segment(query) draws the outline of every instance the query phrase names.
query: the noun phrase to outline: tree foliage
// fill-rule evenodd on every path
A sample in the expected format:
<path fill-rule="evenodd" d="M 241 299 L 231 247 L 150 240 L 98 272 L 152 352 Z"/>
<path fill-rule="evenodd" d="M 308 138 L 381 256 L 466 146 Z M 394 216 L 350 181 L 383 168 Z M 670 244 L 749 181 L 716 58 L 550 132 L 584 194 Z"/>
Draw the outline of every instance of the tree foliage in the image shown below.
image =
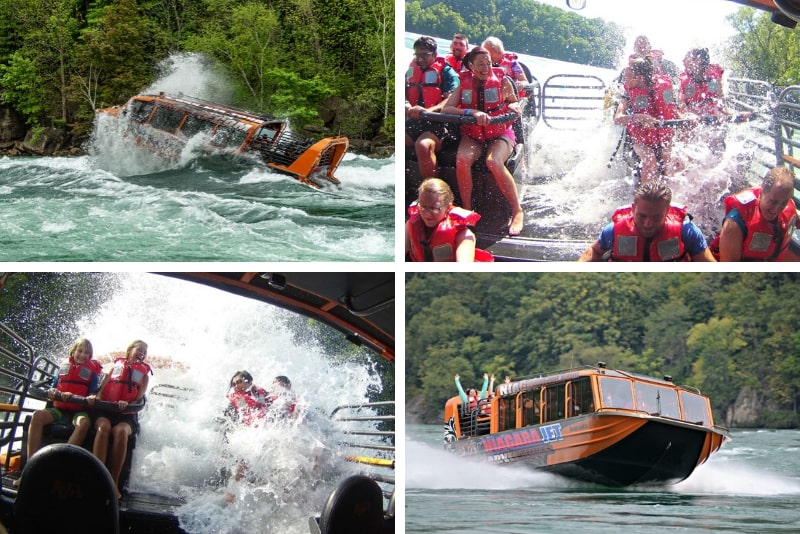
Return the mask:
<path fill-rule="evenodd" d="M 408 273 L 406 281 L 406 395 L 416 405 L 424 405 L 434 413 L 440 413 L 445 399 L 454 396 L 453 375 L 459 373 L 465 387 L 479 386 L 484 372 L 493 373 L 500 381 L 507 374 L 518 377 L 606 361 L 608 366 L 656 376 L 670 374 L 678 384 L 694 385 L 710 396 L 717 417 L 722 420 L 744 387 L 756 392 L 773 413 L 759 423 L 797 427 L 800 391 L 800 303 L 792 297 L 799 284 L 797 273 L 508 273 L 500 274 Z"/>
<path fill-rule="evenodd" d="M 465 33 L 469 38 L 471 43 L 480 44 L 486 37 L 493 36 L 500 38 L 506 50 L 547 58 L 613 69 L 617 64 L 625 43 L 622 28 L 615 24 L 599 19 L 591 19 L 531 0 L 489 0 L 484 3 L 471 0 L 414 0 L 406 2 L 406 31 L 449 39 L 454 33 Z"/>
<path fill-rule="evenodd" d="M 151 84 L 157 74 L 156 67 L 173 52 L 200 52 L 213 59 L 231 80 L 237 101 L 228 103 L 264 113 L 291 118 L 297 126 L 322 122 L 316 112 L 321 101 L 334 94 L 354 103 L 358 120 L 350 121 L 352 129 L 341 134 L 370 139 L 380 132 L 393 134 L 394 1 L 376 0 L 366 6 L 353 0 L 330 2 L 322 0 L 275 0 L 267 3 L 255 0 L 79 0 L 0 0 L 0 100 L 15 107 L 32 124 L 46 125 L 83 123 L 82 129 L 88 129 L 97 106 L 119 105 Z"/>

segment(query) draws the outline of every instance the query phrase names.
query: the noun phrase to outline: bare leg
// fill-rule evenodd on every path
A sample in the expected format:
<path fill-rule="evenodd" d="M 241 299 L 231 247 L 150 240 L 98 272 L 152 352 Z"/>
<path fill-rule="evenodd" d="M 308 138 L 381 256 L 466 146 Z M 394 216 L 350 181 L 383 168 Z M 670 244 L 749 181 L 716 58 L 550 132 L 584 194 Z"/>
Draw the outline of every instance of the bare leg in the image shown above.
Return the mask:
<path fill-rule="evenodd" d="M 436 152 L 441 150 L 442 144 L 441 140 L 434 134 L 430 132 L 423 132 L 415 143 L 415 149 L 418 161 L 421 177 L 423 180 L 428 178 L 439 177 L 437 163 Z"/>
<path fill-rule="evenodd" d="M 456 173 L 459 192 L 461 199 L 461 207 L 470 210 L 472 209 L 472 191 L 473 187 L 472 170 L 472 166 L 482 153 L 482 145 L 477 141 L 464 134 L 460 141 L 457 153 L 456 164 Z"/>
<path fill-rule="evenodd" d="M 48 425 L 54 423 L 54 417 L 48 410 L 38 410 L 33 413 L 30 424 L 28 433 L 27 454 L 29 460 L 41 447 L 43 436 L 43 428 Z"/>
<path fill-rule="evenodd" d="M 111 429 L 110 421 L 104 417 L 99 417 L 95 424 L 96 434 L 93 447 L 93 453 L 103 464 L 106 461 Z"/>
<path fill-rule="evenodd" d="M 500 190 L 510 205 L 512 214 L 511 223 L 509 227 L 509 235 L 514 236 L 519 235 L 523 229 L 524 221 L 524 213 L 520 204 L 517 190 L 513 177 L 505 165 L 505 163 L 513 150 L 510 144 L 504 138 L 494 140 L 489 146 L 486 163 L 494 177 Z"/>
<path fill-rule="evenodd" d="M 69 444 L 81 446 L 86 438 L 91 425 L 90 419 L 86 416 L 79 416 L 74 424 L 75 428 L 68 441 Z"/>
<path fill-rule="evenodd" d="M 640 158 L 642 167 L 641 166 L 640 180 L 641 184 L 650 181 L 658 180 L 661 176 L 659 171 L 657 158 L 653 147 L 645 145 L 634 145 L 634 150 Z"/>
<path fill-rule="evenodd" d="M 110 458 L 109 469 L 117 489 L 118 497 L 122 495 L 119 486 L 119 479 L 121 472 L 127 453 L 128 439 L 132 433 L 132 429 L 128 423 L 123 422 L 114 426 L 111 431 L 112 441 L 111 460 Z"/>

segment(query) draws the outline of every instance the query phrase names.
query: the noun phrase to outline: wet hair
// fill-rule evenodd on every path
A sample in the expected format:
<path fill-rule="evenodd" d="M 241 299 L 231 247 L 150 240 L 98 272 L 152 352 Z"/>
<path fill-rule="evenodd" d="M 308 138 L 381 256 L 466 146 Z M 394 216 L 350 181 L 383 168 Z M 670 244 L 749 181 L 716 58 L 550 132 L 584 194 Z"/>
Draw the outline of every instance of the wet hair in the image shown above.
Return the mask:
<path fill-rule="evenodd" d="M 279 384 L 285 388 L 290 389 L 291 387 L 291 383 L 288 377 L 287 377 L 283 375 L 279 375 L 274 378 L 274 382 L 278 382 Z"/>
<path fill-rule="evenodd" d="M 652 85 L 653 72 L 654 70 L 652 58 L 649 56 L 644 57 L 637 57 L 630 60 L 628 69 L 629 67 L 634 75 L 643 75 L 648 86 Z"/>
<path fill-rule="evenodd" d="M 68 354 L 71 358 L 73 354 L 79 347 L 84 346 L 88 350 L 89 354 L 89 359 L 93 358 L 93 347 L 90 341 L 86 338 L 79 338 L 73 342 L 69 349 Z"/>
<path fill-rule="evenodd" d="M 448 205 L 452 204 L 454 197 L 453 193 L 449 185 L 444 181 L 438 178 L 428 178 L 422 182 L 418 190 L 418 196 L 424 193 L 432 193 L 438 195 L 443 204 Z"/>
<path fill-rule="evenodd" d="M 437 44 L 434 38 L 427 36 L 421 36 L 414 42 L 413 47 L 415 50 L 419 48 L 424 49 L 431 52 L 437 52 Z"/>
<path fill-rule="evenodd" d="M 762 180 L 761 185 L 762 192 L 767 193 L 771 191 L 776 185 L 779 187 L 789 187 L 794 188 L 794 177 L 791 171 L 785 167 L 779 166 L 771 169 L 766 173 Z"/>
<path fill-rule="evenodd" d="M 486 55 L 491 62 L 491 55 L 489 51 L 485 48 L 481 46 L 476 46 L 466 54 L 463 60 L 463 64 L 467 69 L 471 69 L 472 63 L 476 60 L 477 56 L 482 55 Z"/>
<path fill-rule="evenodd" d="M 638 187 L 634 196 L 634 204 L 640 200 L 644 200 L 652 202 L 662 202 L 668 205 L 672 202 L 672 192 L 666 182 L 662 180 L 646 181 Z"/>
<path fill-rule="evenodd" d="M 700 72 L 703 74 L 710 63 L 710 57 L 709 52 L 707 48 L 692 48 L 687 52 L 687 56 L 694 58 L 699 60 L 700 64 Z"/>
<path fill-rule="evenodd" d="M 234 387 L 236 383 L 234 383 L 237 379 L 237 377 L 240 377 L 249 383 L 253 383 L 253 378 L 251 374 L 245 370 L 240 371 L 236 371 L 230 380 L 230 387 Z"/>

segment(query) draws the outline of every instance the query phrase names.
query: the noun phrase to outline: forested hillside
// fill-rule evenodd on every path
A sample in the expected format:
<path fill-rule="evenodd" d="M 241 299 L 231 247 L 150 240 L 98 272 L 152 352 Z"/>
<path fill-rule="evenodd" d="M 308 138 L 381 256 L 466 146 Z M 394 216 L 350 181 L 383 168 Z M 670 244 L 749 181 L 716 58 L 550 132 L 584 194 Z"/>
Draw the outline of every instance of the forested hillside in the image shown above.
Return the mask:
<path fill-rule="evenodd" d="M 542 57 L 607 68 L 615 68 L 626 42 L 622 30 L 618 25 L 599 19 L 588 19 L 577 14 L 529 0 L 489 0 L 482 2 L 463 0 L 414 0 L 405 2 L 406 31 L 449 39 L 454 33 L 465 33 L 473 44 L 480 44 L 485 37 L 494 36 L 500 38 L 507 50 Z"/>
<path fill-rule="evenodd" d="M 446 399 L 456 394 L 453 377 L 458 372 L 465 387 L 479 385 L 484 372 L 517 377 L 603 361 L 610 367 L 659 376 L 671 374 L 677 383 L 695 386 L 710 397 L 718 422 L 732 426 L 797 427 L 800 392 L 800 301 L 793 296 L 800 287 L 800 273 L 475 273 L 407 274 L 406 291 L 406 395 L 411 420 L 416 416 L 429 423 L 438 422 Z"/>
<path fill-rule="evenodd" d="M 234 102 L 225 102 L 257 112 L 289 117 L 295 126 L 324 124 L 317 111 L 324 100 L 328 109 L 342 107 L 336 131 L 354 138 L 371 139 L 381 134 L 393 138 L 394 2 L 379 0 L 366 3 L 350 0 L 275 0 L 267 3 L 255 0 L 0 0 L 0 98 L 35 127 L 57 126 L 79 131 L 90 130 L 95 108 L 121 104 L 157 78 L 156 66 L 173 52 L 201 52 L 225 72 L 233 88 Z"/>

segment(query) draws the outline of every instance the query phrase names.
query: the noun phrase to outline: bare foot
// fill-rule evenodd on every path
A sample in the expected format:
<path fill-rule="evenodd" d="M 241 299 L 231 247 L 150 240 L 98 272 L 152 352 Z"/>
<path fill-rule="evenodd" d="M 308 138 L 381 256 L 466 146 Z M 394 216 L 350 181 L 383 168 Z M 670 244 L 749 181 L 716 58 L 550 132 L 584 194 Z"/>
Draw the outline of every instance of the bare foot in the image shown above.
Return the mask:
<path fill-rule="evenodd" d="M 227 492 L 225 494 L 225 501 L 230 504 L 234 502 L 235 496 L 234 494 Z"/>
<path fill-rule="evenodd" d="M 510 236 L 518 236 L 521 232 L 524 226 L 524 212 L 521 210 L 513 214 L 510 226 L 508 232 Z"/>

